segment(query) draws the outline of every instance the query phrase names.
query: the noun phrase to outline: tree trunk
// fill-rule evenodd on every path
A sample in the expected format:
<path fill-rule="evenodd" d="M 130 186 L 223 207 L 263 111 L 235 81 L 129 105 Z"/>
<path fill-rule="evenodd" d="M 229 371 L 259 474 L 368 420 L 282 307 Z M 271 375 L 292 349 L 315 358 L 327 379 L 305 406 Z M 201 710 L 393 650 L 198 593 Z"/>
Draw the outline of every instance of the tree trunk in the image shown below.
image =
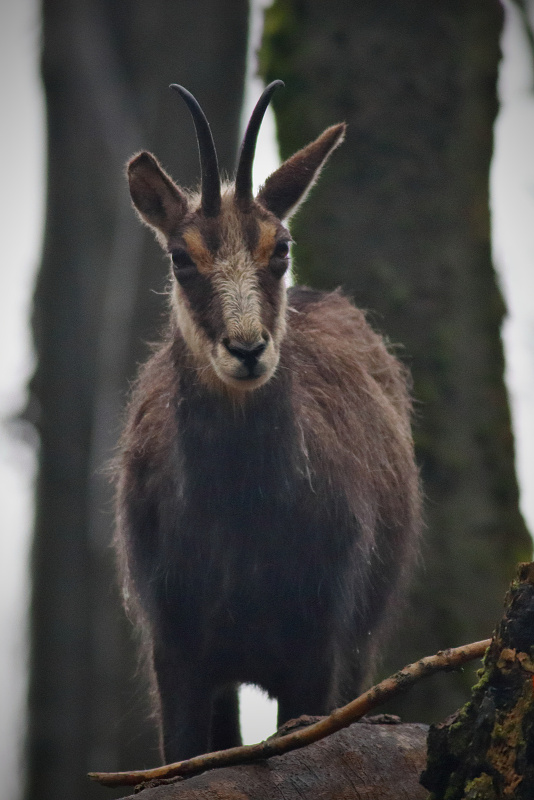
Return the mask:
<path fill-rule="evenodd" d="M 120 414 L 136 362 L 147 353 L 145 342 L 154 336 L 164 303 L 160 294 L 167 281 L 167 268 L 156 245 L 134 217 L 123 175 L 125 160 L 141 147 L 153 150 L 181 183 L 192 185 L 199 179 L 197 144 L 189 112 L 166 87 L 177 79 L 197 95 L 212 123 L 222 169 L 232 171 L 236 157 L 245 68 L 248 12 L 247 0 L 202 0 L 113 3 L 96 0 L 44 0 L 42 69 L 46 93 L 48 128 L 48 192 L 44 254 L 35 297 L 34 330 L 38 361 L 28 415 L 36 419 L 41 437 L 36 526 L 32 560 L 31 662 L 27 797 L 83 799 L 102 796 L 85 777 L 87 771 L 105 765 L 110 769 L 157 761 L 155 735 L 147 733 L 148 702 L 142 681 L 134 679 L 137 658 L 131 645 L 132 635 L 120 609 L 110 544 L 112 522 L 110 491 L 103 469 L 113 450 Z"/>
<path fill-rule="evenodd" d="M 426 725 L 367 724 L 363 721 L 353 725 L 303 749 L 254 764 L 214 770 L 186 780 L 146 788 L 139 794 L 131 796 L 145 800 L 228 800 L 238 797 L 242 800 L 270 800 L 274 797 L 282 797 L 286 800 L 299 800 L 304 797 L 325 800 L 338 800 L 343 797 L 359 800 L 399 800 L 404 797 L 413 800 L 424 799 L 428 795 L 419 783 L 419 774 L 425 762 L 426 748 Z"/>
<path fill-rule="evenodd" d="M 416 403 L 415 435 L 425 494 L 427 527 L 419 576 L 383 672 L 441 648 L 488 636 L 516 561 L 530 557 L 531 542 L 519 512 L 509 413 L 504 383 L 500 328 L 504 309 L 489 255 L 488 171 L 492 152 L 492 127 L 497 108 L 496 85 L 502 13 L 498 0 L 441 3 L 409 0 L 348 4 L 340 0 L 277 0 L 267 12 L 261 62 L 265 79 L 283 78 L 287 88 L 273 96 L 283 159 L 330 125 L 345 119 L 349 124 L 346 143 L 336 152 L 313 194 L 293 223 L 297 279 L 322 289 L 342 285 L 360 307 L 371 309 L 371 321 L 387 334 L 413 372 Z M 450 678 L 437 677 L 421 686 L 394 708 L 410 719 L 441 719 L 464 702 L 473 676 L 470 671 Z"/>
<path fill-rule="evenodd" d="M 467 705 L 445 722 L 431 727 L 428 740 L 428 765 L 422 777 L 422 784 L 432 792 L 430 800 L 532 800 L 534 792 L 534 563 L 522 565 L 506 599 L 506 613 L 498 628 L 486 657 L 480 678 Z"/>

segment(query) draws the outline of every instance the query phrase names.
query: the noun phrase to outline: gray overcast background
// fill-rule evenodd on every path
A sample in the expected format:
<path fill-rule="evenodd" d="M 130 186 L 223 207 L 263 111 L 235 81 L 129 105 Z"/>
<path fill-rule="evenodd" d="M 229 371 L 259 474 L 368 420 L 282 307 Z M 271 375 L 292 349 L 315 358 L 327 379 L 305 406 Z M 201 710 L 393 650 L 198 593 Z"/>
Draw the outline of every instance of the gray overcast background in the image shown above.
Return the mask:
<path fill-rule="evenodd" d="M 0 76 L 3 113 L 0 128 L 0 152 L 2 156 L 2 190 L 0 194 L 1 257 L 0 266 L 0 642 L 0 768 L 4 800 L 17 800 L 26 680 L 26 653 L 25 630 L 28 592 L 27 565 L 32 516 L 32 486 L 35 468 L 34 448 L 28 441 L 29 432 L 8 421 L 24 404 L 25 386 L 33 366 L 28 322 L 33 278 L 39 262 L 44 190 L 44 113 L 38 69 L 39 22 L 37 0 L 0 0 Z M 503 330 L 507 362 L 507 380 L 511 398 L 516 439 L 517 465 L 522 494 L 522 509 L 531 532 L 534 528 L 534 77 L 532 59 L 513 4 L 509 5 L 503 41 L 504 57 L 501 70 L 501 111 L 496 128 L 495 154 L 491 178 L 495 265 L 500 275 L 509 314 Z M 246 690 L 244 730 L 248 741 L 256 741 L 274 730 L 274 707 Z M 277 164 L 271 116 L 264 125 L 255 166 L 256 183 L 262 182 Z M 258 82 L 249 81 L 248 111 L 259 93 Z M 254 0 L 256 29 L 265 0 Z"/>

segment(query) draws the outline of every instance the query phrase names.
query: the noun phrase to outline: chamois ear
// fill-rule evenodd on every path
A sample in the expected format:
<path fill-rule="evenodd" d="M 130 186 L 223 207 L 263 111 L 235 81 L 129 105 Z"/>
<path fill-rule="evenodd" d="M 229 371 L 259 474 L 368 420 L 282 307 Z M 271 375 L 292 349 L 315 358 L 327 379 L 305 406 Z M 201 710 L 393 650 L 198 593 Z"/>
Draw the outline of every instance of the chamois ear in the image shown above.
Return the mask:
<path fill-rule="evenodd" d="M 168 238 L 175 230 L 182 220 L 188 209 L 187 200 L 185 196 L 162 168 L 156 158 L 148 152 L 143 151 L 131 159 L 127 166 L 127 173 L 132 201 L 142 220 Z"/>
<path fill-rule="evenodd" d="M 319 138 L 296 153 L 279 167 L 267 180 L 257 197 L 258 202 L 275 215 L 278 219 L 283 220 L 292 215 L 303 201 L 318 177 L 322 167 L 335 148 L 343 141 L 346 128 L 346 123 L 340 123 L 325 130 Z"/>

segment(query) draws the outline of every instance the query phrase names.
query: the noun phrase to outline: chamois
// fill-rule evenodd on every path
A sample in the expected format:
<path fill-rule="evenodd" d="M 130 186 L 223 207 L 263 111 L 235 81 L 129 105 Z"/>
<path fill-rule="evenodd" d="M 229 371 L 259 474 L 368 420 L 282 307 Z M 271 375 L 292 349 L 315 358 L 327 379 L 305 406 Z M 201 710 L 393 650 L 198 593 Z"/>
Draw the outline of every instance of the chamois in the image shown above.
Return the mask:
<path fill-rule="evenodd" d="M 275 81 L 265 89 L 252 115 L 244 137 L 234 184 L 221 184 L 214 143 L 206 117 L 194 97 L 182 87 L 173 85 L 187 104 L 195 123 L 201 162 L 201 193 L 189 193 L 177 186 L 148 151 L 133 156 L 127 168 L 132 201 L 141 219 L 153 229 L 172 262 L 169 323 L 164 339 L 141 370 L 134 387 L 117 462 L 117 550 L 125 601 L 141 630 L 148 655 L 160 725 L 162 757 L 168 762 L 240 744 L 237 686 L 244 682 L 258 685 L 279 701 L 279 724 L 303 714 L 321 715 L 357 693 L 372 661 L 381 634 L 399 602 L 400 587 L 414 557 L 420 522 L 420 496 L 410 428 L 411 406 L 404 369 L 358 310 L 338 291 L 328 293 L 285 285 L 291 237 L 284 223 L 303 200 L 327 159 L 344 138 L 345 123 L 334 125 L 280 166 L 253 197 L 252 167 L 258 131 L 273 92 L 283 82 Z"/>

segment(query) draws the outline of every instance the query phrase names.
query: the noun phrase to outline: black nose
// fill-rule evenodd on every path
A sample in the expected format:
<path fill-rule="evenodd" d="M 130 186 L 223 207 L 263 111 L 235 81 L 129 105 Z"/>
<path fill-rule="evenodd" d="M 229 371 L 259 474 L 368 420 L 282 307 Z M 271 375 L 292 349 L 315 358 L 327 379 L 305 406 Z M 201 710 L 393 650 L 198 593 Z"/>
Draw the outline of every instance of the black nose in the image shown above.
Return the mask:
<path fill-rule="evenodd" d="M 254 367 L 257 361 L 266 348 L 267 345 L 265 341 L 261 341 L 253 343 L 236 342 L 235 340 L 224 340 L 223 343 L 230 354 L 241 361 L 246 367 Z"/>

